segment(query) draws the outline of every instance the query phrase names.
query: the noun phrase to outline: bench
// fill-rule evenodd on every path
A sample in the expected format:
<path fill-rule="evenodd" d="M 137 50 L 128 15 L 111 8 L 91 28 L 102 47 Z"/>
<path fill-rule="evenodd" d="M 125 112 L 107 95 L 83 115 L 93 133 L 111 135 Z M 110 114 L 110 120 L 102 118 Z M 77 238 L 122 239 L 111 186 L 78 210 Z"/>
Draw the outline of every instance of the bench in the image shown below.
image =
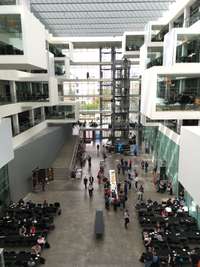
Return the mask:
<path fill-rule="evenodd" d="M 104 232 L 104 224 L 103 211 L 101 210 L 96 210 L 95 223 L 95 234 L 97 238 L 99 238 L 103 236 Z"/>

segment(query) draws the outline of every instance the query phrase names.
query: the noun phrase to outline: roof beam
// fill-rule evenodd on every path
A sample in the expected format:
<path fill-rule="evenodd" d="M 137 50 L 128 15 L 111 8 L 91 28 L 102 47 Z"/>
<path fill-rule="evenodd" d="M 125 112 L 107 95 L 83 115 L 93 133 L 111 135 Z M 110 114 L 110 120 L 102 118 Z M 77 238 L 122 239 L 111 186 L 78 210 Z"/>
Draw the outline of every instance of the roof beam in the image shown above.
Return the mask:
<path fill-rule="evenodd" d="M 134 0 L 116 1 L 103 1 L 101 0 L 100 2 L 96 2 L 90 1 L 84 2 L 78 1 L 74 2 L 70 1 L 66 2 L 62 1 L 61 2 L 57 1 L 53 2 L 52 1 L 48 2 L 49 1 L 43 2 L 31 2 L 31 5 L 60 5 L 58 4 L 67 5 L 83 5 L 90 4 L 94 5 L 105 4 L 128 4 L 145 3 L 171 3 L 176 1 L 174 0 L 140 0 Z"/>
<path fill-rule="evenodd" d="M 103 10 L 104 9 L 98 10 L 86 10 L 88 11 L 82 10 L 70 10 L 72 11 L 68 10 L 64 11 L 58 10 L 60 11 L 55 10 L 47 11 L 48 10 L 40 11 L 34 10 L 34 13 L 65 13 L 63 14 L 68 13 L 87 13 L 85 14 L 92 13 L 104 13 L 109 12 L 107 13 L 120 12 L 135 12 L 146 11 L 150 11 L 154 12 L 155 10 L 155 8 L 154 10 L 152 6 L 152 9 L 146 8 L 148 9 L 128 9 L 112 10 L 105 9 Z M 161 11 L 168 10 L 168 8 L 156 8 L 156 12 L 157 11 Z"/>
<path fill-rule="evenodd" d="M 100 16 L 90 17 L 80 17 L 76 18 L 62 17 L 64 18 L 58 17 L 43 17 L 43 19 L 48 20 L 55 20 L 53 19 L 60 20 L 67 20 L 65 21 L 70 20 L 68 21 L 75 20 L 90 20 L 103 19 L 101 18 L 106 19 L 134 19 L 132 18 L 137 19 L 141 18 L 148 19 L 153 17 L 151 15 L 145 16 L 141 15 L 141 16 L 113 16 L 104 17 Z M 154 12 L 155 14 L 155 11 Z"/>
<path fill-rule="evenodd" d="M 124 22 L 109 22 L 109 21 L 107 22 L 103 21 L 105 22 L 101 22 L 97 23 L 99 22 L 96 23 L 92 22 L 92 25 L 103 25 L 107 24 L 112 25 L 118 25 L 118 26 L 122 24 L 128 25 L 127 24 L 127 23 L 132 24 L 141 24 L 144 22 L 137 22 L 131 21 L 133 22 L 128 21 Z M 91 27 L 91 23 L 89 22 L 82 22 L 78 23 L 66 23 L 68 24 L 64 23 L 48 23 L 48 26 L 69 26 L 84 25 L 90 25 Z"/>

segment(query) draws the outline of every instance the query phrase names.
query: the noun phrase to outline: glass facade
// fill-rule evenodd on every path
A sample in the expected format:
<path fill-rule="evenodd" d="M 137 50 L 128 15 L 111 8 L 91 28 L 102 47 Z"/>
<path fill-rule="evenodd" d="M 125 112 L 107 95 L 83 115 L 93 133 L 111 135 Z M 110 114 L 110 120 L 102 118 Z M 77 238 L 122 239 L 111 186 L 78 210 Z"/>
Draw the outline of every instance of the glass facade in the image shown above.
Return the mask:
<path fill-rule="evenodd" d="M 147 53 L 147 68 L 149 68 L 155 66 L 161 66 L 163 63 L 163 48 L 161 47 L 149 47 Z"/>
<path fill-rule="evenodd" d="M 160 165 L 164 160 L 166 163 L 166 173 L 170 180 L 172 181 L 174 195 L 178 193 L 178 172 L 179 152 L 179 146 L 170 139 L 165 135 L 159 131 L 158 131 L 154 148 L 154 158 L 156 162 L 157 162 L 159 167 L 162 165 Z"/>
<path fill-rule="evenodd" d="M 48 83 L 30 82 L 16 82 L 17 101 L 18 102 L 27 102 L 29 101 L 36 102 L 34 101 L 39 102 L 37 101 L 45 102 L 49 100 Z"/>
<path fill-rule="evenodd" d="M 168 177 L 172 182 L 173 187 L 173 191 L 175 195 L 178 194 L 178 172 L 179 150 L 179 146 L 170 139 L 165 135 L 159 131 L 158 132 L 158 127 L 145 127 L 143 137 L 145 145 L 146 152 L 152 153 L 155 165 L 157 164 L 158 168 L 161 166 L 163 162 L 166 162 L 166 174 Z"/>
<path fill-rule="evenodd" d="M 20 133 L 21 133 L 29 129 L 34 126 L 31 121 L 30 116 L 30 112 L 28 111 L 24 111 L 26 112 L 22 112 L 18 114 L 19 123 Z"/>
<path fill-rule="evenodd" d="M 189 78 L 187 77 L 183 77 L 179 78 L 179 77 L 174 78 L 169 76 L 164 76 L 166 77 L 159 77 L 159 79 L 157 85 L 156 111 L 169 111 L 180 110 L 193 111 L 200 110 L 200 78 L 198 77 L 193 77 Z"/>
<path fill-rule="evenodd" d="M 36 108 L 38 109 L 34 109 L 34 125 L 36 125 L 42 122 L 42 117 L 41 108 Z"/>
<path fill-rule="evenodd" d="M 75 119 L 75 106 L 69 105 L 61 105 L 59 106 L 45 107 L 45 113 L 46 119 Z"/>
<path fill-rule="evenodd" d="M 174 21 L 173 26 L 175 28 L 179 28 L 183 27 L 184 21 L 184 14 L 182 14 Z"/>
<path fill-rule="evenodd" d="M 1 0 L 0 3 L 0 5 L 15 5 L 16 4 L 16 0 Z"/>
<path fill-rule="evenodd" d="M 190 26 L 196 22 L 200 19 L 200 4 L 199 0 L 196 1 L 191 5 L 190 10 L 189 22 L 189 26 Z"/>
<path fill-rule="evenodd" d="M 58 76 L 60 75 L 64 75 L 65 73 L 65 62 L 63 61 L 55 61 L 55 75 L 59 75 Z"/>
<path fill-rule="evenodd" d="M 131 36 L 126 36 L 126 51 L 139 51 L 141 46 L 143 45 L 144 41 L 144 36 L 140 36 L 134 35 L 133 36 L 129 35 Z"/>
<path fill-rule="evenodd" d="M 22 35 L 21 16 L 18 14 L 0 14 L 0 55 L 23 55 L 23 44 Z"/>
<path fill-rule="evenodd" d="M 0 105 L 3 105 L 11 103 L 11 96 L 10 89 L 10 85 L 8 81 L 0 81 Z"/>
<path fill-rule="evenodd" d="M 167 32 L 168 34 L 169 29 L 169 25 L 164 25 L 166 26 L 160 25 L 152 25 L 151 36 L 151 41 L 154 42 L 162 42 L 164 41 L 164 37 Z"/>
<path fill-rule="evenodd" d="M 49 44 L 49 51 L 53 54 L 54 54 L 55 57 L 64 57 L 64 55 L 62 53 L 62 48 L 58 46 L 60 45 Z"/>
<path fill-rule="evenodd" d="M 177 45 L 176 52 L 176 62 L 179 63 L 199 63 L 200 61 L 200 35 L 195 34 L 189 34 L 185 35 L 178 35 Z"/>
<path fill-rule="evenodd" d="M 9 183 L 9 182 L 8 165 L 3 166 L 5 167 L 0 168 L 0 206 L 5 205 L 3 204 L 8 204 L 9 200 L 10 200 Z"/>
<path fill-rule="evenodd" d="M 200 207 L 197 205 L 195 203 L 191 195 L 186 191 L 184 191 L 184 198 L 189 211 L 189 214 L 196 219 L 199 227 L 200 227 Z"/>

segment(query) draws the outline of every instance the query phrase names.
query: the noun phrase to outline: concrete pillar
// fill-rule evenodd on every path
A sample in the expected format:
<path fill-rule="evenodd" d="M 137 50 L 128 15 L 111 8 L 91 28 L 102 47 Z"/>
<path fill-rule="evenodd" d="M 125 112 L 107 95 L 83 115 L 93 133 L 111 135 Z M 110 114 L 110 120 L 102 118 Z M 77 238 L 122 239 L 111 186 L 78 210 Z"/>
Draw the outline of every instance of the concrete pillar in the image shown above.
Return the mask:
<path fill-rule="evenodd" d="M 184 20 L 183 27 L 189 27 L 189 23 L 190 9 L 191 8 L 187 7 L 184 9 Z"/>
<path fill-rule="evenodd" d="M 30 0 L 17 0 L 16 3 L 17 5 L 21 5 L 25 7 L 26 9 L 31 10 L 31 7 Z"/>
<path fill-rule="evenodd" d="M 41 120 L 44 121 L 45 121 L 46 117 L 45 116 L 45 107 L 43 107 L 45 106 L 41 107 Z"/>
<path fill-rule="evenodd" d="M 169 25 L 169 30 L 170 32 L 173 28 L 173 22 L 170 22 Z"/>
<path fill-rule="evenodd" d="M 34 109 L 30 110 L 29 111 L 29 115 L 30 125 L 33 126 L 34 126 L 35 122 L 34 115 Z"/>
<path fill-rule="evenodd" d="M 67 79 L 70 79 L 70 58 L 66 56 L 65 59 L 65 75 Z"/>
<path fill-rule="evenodd" d="M 16 103 L 17 101 L 16 85 L 15 81 L 9 81 L 10 86 L 10 90 L 11 98 L 12 103 Z"/>
<path fill-rule="evenodd" d="M 20 132 L 19 123 L 18 114 L 16 114 L 12 116 L 13 127 L 14 135 L 18 135 Z"/>
<path fill-rule="evenodd" d="M 183 120 L 177 120 L 177 133 L 180 134 L 182 123 L 183 125 Z"/>
<path fill-rule="evenodd" d="M 72 42 L 69 42 L 69 54 L 70 60 L 74 61 L 73 60 L 73 52 L 74 46 Z"/>

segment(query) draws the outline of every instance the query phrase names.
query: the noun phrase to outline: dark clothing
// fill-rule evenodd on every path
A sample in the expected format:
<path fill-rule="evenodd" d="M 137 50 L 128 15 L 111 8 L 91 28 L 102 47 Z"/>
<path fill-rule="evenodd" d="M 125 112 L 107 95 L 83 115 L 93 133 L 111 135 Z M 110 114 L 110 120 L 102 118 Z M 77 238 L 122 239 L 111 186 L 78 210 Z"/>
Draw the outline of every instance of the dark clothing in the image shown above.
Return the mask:
<path fill-rule="evenodd" d="M 92 176 L 89 177 L 89 181 L 92 185 L 94 181 L 94 177 Z"/>
<path fill-rule="evenodd" d="M 86 178 L 84 178 L 84 180 L 85 190 L 87 187 L 88 179 Z"/>
<path fill-rule="evenodd" d="M 91 157 L 89 155 L 88 160 L 88 164 L 90 168 L 91 166 Z"/>

